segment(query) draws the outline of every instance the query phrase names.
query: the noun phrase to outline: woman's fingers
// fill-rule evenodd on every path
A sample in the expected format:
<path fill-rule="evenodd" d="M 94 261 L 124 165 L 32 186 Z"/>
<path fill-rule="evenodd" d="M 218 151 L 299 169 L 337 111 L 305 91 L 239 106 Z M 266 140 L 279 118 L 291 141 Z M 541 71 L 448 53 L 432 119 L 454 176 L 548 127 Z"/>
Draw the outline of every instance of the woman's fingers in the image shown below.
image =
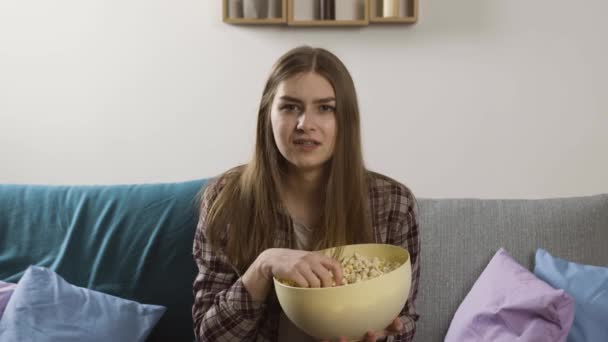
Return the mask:
<path fill-rule="evenodd" d="M 364 339 L 365 342 L 376 342 L 377 338 L 377 337 L 376 333 L 372 331 L 368 331 L 365 336 Z"/>
<path fill-rule="evenodd" d="M 315 288 L 324 287 L 330 287 L 334 285 L 341 285 L 343 277 L 342 269 L 339 262 L 323 254 L 316 252 L 310 252 L 291 250 L 286 249 L 280 257 L 275 259 L 276 263 L 272 271 L 273 276 L 293 282 L 298 286 L 303 287 Z"/>
<path fill-rule="evenodd" d="M 333 278 L 335 281 L 337 286 L 338 285 L 342 285 L 343 273 L 341 265 L 338 261 L 332 258 L 325 256 L 324 255 L 322 261 L 321 259 L 321 264 L 333 274 Z"/>
<path fill-rule="evenodd" d="M 394 335 L 400 332 L 403 328 L 403 324 L 400 318 L 396 318 L 385 330 L 384 334 L 379 332 L 369 331 L 367 332 L 361 341 L 364 342 L 376 342 L 380 338 L 387 336 Z M 344 337 L 340 337 L 339 342 L 347 342 L 347 339 Z M 329 342 L 329 340 L 324 340 L 321 342 Z"/>
<path fill-rule="evenodd" d="M 317 264 L 312 266 L 312 270 L 319 279 L 320 279 L 322 288 L 323 287 L 331 287 L 333 281 L 332 272 L 320 264 Z"/>
<path fill-rule="evenodd" d="M 296 270 L 307 280 L 308 284 L 308 287 L 313 288 L 319 288 L 321 285 L 321 281 L 317 275 L 312 270 L 310 265 L 302 265 Z"/>
<path fill-rule="evenodd" d="M 393 335 L 401 332 L 403 328 L 403 323 L 400 318 L 396 318 L 386 329 L 385 331 L 387 335 Z"/>
<path fill-rule="evenodd" d="M 298 272 L 294 272 L 289 278 L 293 281 L 299 286 L 297 287 L 305 287 L 303 288 L 309 287 L 309 283 L 305 277 L 299 273 Z"/>

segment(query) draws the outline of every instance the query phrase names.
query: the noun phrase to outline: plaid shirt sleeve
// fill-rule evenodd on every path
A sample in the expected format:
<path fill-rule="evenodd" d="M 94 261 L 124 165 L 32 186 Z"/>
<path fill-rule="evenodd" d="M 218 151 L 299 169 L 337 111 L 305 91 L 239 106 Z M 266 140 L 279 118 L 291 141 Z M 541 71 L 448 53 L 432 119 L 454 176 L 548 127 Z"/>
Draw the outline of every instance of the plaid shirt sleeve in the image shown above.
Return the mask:
<path fill-rule="evenodd" d="M 387 243 L 400 246 L 408 250 L 411 259 L 412 277 L 412 281 L 408 300 L 400 314 L 400 318 L 403 324 L 404 329 L 400 334 L 388 338 L 387 341 L 400 342 L 411 342 L 414 337 L 416 329 L 416 322 L 419 316 L 416 312 L 415 305 L 415 300 L 417 296 L 420 274 L 420 240 L 417 216 L 417 207 L 415 199 L 412 193 L 405 186 L 400 186 L 398 191 L 391 191 L 391 208 L 389 216 L 395 217 L 395 222 L 391 225 Z"/>
<path fill-rule="evenodd" d="M 195 235 L 193 247 L 193 255 L 198 268 L 198 275 L 193 283 L 194 301 L 192 310 L 195 336 L 198 341 L 248 341 L 255 340 L 259 323 L 264 313 L 266 304 L 254 301 L 244 286 L 239 275 L 222 252 L 212 248 L 205 235 L 207 212 L 222 187 L 215 182 L 208 186 L 204 193 L 200 216 Z"/>

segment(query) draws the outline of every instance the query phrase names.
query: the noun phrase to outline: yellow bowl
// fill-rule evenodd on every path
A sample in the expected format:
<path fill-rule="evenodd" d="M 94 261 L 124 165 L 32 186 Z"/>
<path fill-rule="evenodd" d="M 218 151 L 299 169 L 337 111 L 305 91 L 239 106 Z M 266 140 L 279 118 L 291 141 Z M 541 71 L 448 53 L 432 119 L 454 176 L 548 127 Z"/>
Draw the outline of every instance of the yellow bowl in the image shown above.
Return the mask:
<path fill-rule="evenodd" d="M 408 299 L 411 283 L 411 270 L 410 257 L 408 251 L 400 247 L 388 244 L 360 244 L 343 246 L 342 257 L 349 256 L 356 252 L 369 258 L 377 257 L 392 261 L 397 261 L 402 264 L 396 269 L 373 279 L 342 286 L 323 288 L 302 288 L 294 287 L 281 283 L 278 279 L 274 279 L 275 290 L 280 304 L 287 317 L 298 327 L 309 335 L 321 339 L 336 339 L 340 336 L 344 336 L 350 340 L 360 340 L 368 330 L 381 331 L 389 325 L 397 317 Z M 323 250 L 324 254 L 331 255 L 333 249 Z"/>

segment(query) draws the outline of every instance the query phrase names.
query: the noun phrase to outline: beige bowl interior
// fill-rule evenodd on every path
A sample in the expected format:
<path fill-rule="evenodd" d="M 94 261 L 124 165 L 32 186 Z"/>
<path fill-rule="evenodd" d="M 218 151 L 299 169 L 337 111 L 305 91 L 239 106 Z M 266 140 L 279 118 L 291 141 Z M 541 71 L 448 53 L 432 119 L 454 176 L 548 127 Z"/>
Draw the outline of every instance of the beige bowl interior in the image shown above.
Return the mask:
<path fill-rule="evenodd" d="M 411 269 L 409 253 L 403 248 L 387 244 L 360 244 L 344 246 L 342 256 L 349 256 L 357 252 L 362 255 L 372 258 L 377 257 L 392 261 L 397 261 L 402 263 L 397 269 L 373 279 L 343 286 L 327 288 L 300 288 L 288 286 L 274 279 L 275 288 L 279 302 L 287 317 L 298 327 L 311 336 L 321 339 L 336 339 L 340 336 L 344 336 L 351 340 L 360 340 L 368 330 L 381 331 L 391 323 L 399 314 L 407 300 L 411 284 Z M 322 251 L 330 256 L 333 249 Z"/>

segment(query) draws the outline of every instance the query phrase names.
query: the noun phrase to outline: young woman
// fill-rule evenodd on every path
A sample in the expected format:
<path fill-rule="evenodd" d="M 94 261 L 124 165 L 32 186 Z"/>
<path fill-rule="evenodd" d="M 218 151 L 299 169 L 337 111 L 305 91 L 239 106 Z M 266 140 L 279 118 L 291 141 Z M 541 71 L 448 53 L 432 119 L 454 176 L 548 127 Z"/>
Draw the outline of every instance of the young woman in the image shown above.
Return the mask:
<path fill-rule="evenodd" d="M 402 246 L 410 252 L 412 267 L 412 284 L 408 301 L 398 317 L 383 331 L 371 331 L 360 338 L 365 341 L 383 340 L 387 336 L 394 341 L 412 341 L 415 330 L 415 323 L 418 318 L 414 306 L 420 272 L 420 246 L 414 196 L 404 185 L 385 176 L 366 170 L 362 159 L 359 113 L 354 84 L 348 70 L 336 56 L 326 50 L 308 47 L 299 47 L 288 52 L 276 62 L 264 89 L 258 114 L 256 142 L 253 158 L 248 164 L 231 169 L 210 183 L 202 195 L 200 218 L 195 237 L 193 253 L 199 272 L 193 286 L 195 298 L 193 312 L 195 335 L 199 341 L 314 341 L 291 323 L 282 312 L 273 290 L 272 276 L 292 281 L 303 287 L 330 287 L 333 279 L 343 279 L 339 261 L 313 251 L 321 249 L 355 243 L 376 242 Z"/>

